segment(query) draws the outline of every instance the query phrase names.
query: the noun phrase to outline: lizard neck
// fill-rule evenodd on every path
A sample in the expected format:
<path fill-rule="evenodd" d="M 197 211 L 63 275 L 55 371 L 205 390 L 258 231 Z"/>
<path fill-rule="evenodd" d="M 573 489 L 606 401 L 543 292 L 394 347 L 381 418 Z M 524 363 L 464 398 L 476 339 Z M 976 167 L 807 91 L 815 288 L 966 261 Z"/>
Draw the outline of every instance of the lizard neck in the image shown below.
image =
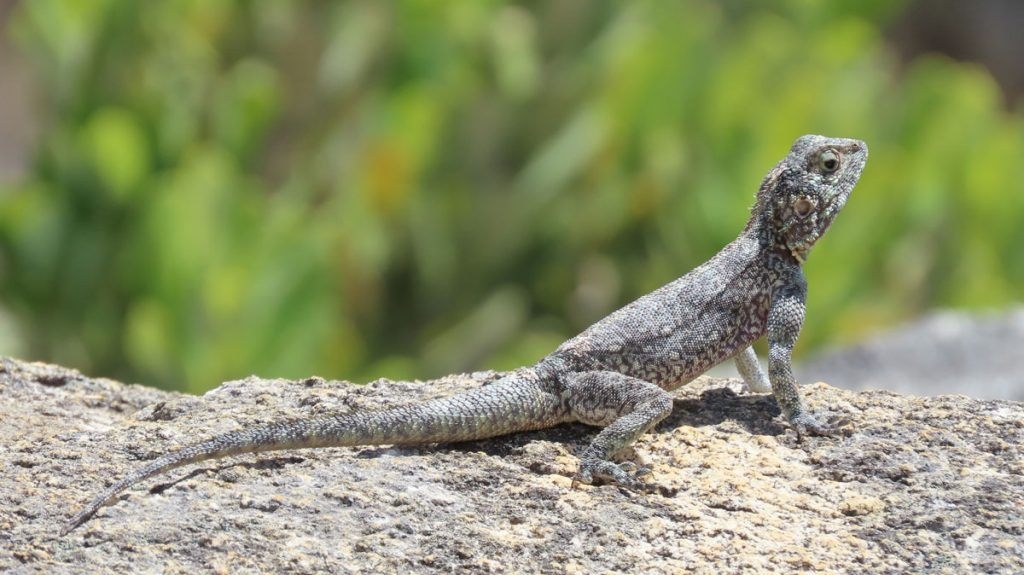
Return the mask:
<path fill-rule="evenodd" d="M 783 233 L 773 228 L 769 222 L 772 214 L 759 201 L 752 210 L 752 214 L 741 234 L 757 242 L 761 252 L 765 254 L 771 254 L 798 266 L 802 266 L 807 260 L 810 250 L 808 246 L 791 246 L 787 243 Z"/>

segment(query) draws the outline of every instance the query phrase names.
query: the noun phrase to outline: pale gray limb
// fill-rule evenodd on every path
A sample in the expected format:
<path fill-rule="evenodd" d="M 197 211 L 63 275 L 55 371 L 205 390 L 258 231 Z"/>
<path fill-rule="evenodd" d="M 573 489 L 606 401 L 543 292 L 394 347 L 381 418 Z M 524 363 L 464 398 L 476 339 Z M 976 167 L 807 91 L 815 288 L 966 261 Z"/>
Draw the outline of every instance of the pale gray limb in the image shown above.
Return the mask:
<path fill-rule="evenodd" d="M 747 391 L 753 393 L 769 393 L 773 390 L 771 384 L 767 375 L 761 366 L 753 346 L 748 346 L 741 351 L 734 359 L 736 367 L 742 378 L 746 386 Z"/>

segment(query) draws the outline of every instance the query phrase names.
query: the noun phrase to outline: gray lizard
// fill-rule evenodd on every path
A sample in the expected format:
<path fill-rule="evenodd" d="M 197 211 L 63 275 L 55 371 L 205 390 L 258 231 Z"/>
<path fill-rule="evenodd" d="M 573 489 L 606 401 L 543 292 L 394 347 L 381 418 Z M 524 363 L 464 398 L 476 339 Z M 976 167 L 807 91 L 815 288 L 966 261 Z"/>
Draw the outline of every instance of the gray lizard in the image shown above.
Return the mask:
<path fill-rule="evenodd" d="M 636 489 L 646 486 L 638 477 L 648 471 L 629 463 L 615 463 L 611 459 L 672 412 L 672 391 L 716 365 L 733 357 L 751 392 L 772 392 L 783 413 L 798 435 L 830 432 L 805 409 L 792 373 L 791 354 L 804 320 L 807 286 L 802 267 L 812 246 L 823 235 L 846 202 L 861 173 L 869 153 L 862 141 L 809 135 L 797 139 L 787 156 L 767 174 L 758 192 L 748 223 L 738 237 L 711 259 L 680 278 L 608 315 L 532 366 L 521 368 L 490 384 L 453 396 L 389 409 L 285 421 L 227 433 L 163 455 L 113 483 L 66 524 L 61 534 L 68 533 L 133 484 L 181 465 L 234 455 L 286 449 L 387 444 L 405 445 L 476 440 L 576 421 L 603 428 L 580 456 L 575 482 L 605 481 Z M 767 378 L 750 344 L 767 334 L 769 350 Z"/>

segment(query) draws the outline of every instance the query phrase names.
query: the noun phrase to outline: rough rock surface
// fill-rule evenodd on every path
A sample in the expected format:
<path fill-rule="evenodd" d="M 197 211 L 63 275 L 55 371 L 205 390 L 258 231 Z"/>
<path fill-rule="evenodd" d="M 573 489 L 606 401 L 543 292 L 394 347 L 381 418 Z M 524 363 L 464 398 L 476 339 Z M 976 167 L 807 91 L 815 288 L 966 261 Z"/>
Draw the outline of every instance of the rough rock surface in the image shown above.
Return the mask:
<path fill-rule="evenodd" d="M 2 359 L 0 371 L 0 572 L 206 573 L 752 573 L 1024 573 L 1024 404 L 1007 401 L 981 401 L 959 396 L 914 399 L 887 392 L 848 392 L 819 383 L 803 388 L 814 412 L 848 421 L 845 436 L 797 440 L 780 422 L 774 402 L 764 395 L 738 395 L 738 382 L 703 378 L 678 392 L 674 414 L 638 442 L 638 450 L 654 469 L 658 492 L 638 495 L 610 486 L 569 488 L 577 452 L 593 434 L 581 424 L 460 445 L 400 449 L 381 447 L 291 451 L 209 462 L 152 479 L 62 539 L 55 536 L 67 517 L 117 476 L 174 446 L 273 418 L 317 415 L 337 410 L 373 409 L 450 393 L 478 384 L 472 376 L 454 376 L 431 382 L 375 382 L 364 387 L 314 378 L 298 381 L 245 378 L 196 397 L 88 377 L 64 368 Z"/>

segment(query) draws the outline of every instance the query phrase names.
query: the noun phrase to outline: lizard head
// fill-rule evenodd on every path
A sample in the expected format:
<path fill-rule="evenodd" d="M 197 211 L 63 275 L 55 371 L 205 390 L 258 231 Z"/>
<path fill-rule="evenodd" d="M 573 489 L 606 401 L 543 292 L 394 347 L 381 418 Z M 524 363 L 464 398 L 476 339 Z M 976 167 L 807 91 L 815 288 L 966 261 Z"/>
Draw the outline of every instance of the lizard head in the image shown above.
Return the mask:
<path fill-rule="evenodd" d="M 865 143 L 859 140 L 807 135 L 796 140 L 789 153 L 766 177 L 759 191 L 748 229 L 755 225 L 772 244 L 785 248 L 798 262 L 803 263 L 810 249 L 825 232 L 844 205 L 858 180 L 868 157 L 868 149 Z"/>

